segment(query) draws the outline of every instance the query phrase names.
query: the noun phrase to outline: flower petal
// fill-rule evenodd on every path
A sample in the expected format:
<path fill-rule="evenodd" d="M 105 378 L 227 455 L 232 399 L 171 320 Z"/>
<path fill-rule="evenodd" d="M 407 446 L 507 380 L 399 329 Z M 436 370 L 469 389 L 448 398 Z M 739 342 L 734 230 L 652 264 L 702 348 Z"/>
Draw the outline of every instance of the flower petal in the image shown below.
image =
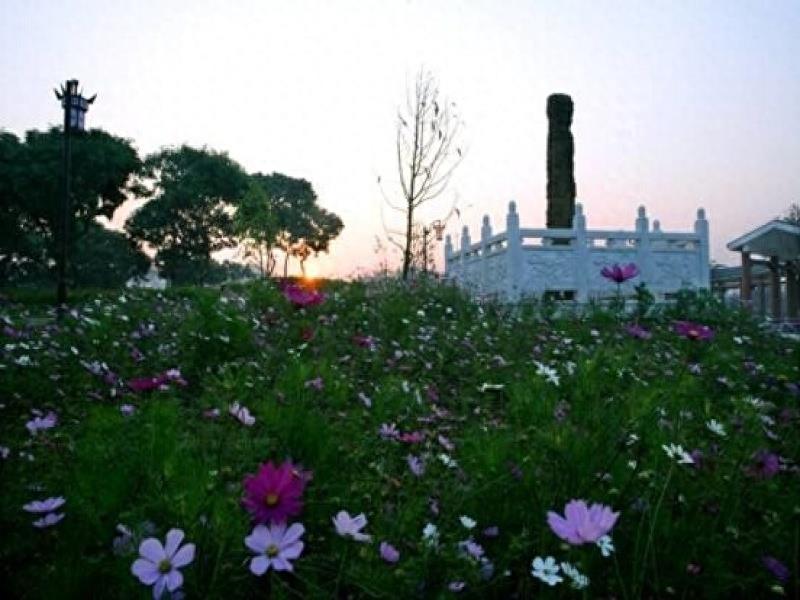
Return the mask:
<path fill-rule="evenodd" d="M 250 569 L 253 574 L 257 576 L 263 575 L 267 570 L 270 564 L 270 560 L 266 557 L 262 555 L 252 558 L 250 565 Z"/>
<path fill-rule="evenodd" d="M 272 566 L 275 571 L 293 571 L 293 568 L 290 562 L 281 556 L 276 556 L 272 561 Z"/>
<path fill-rule="evenodd" d="M 173 592 L 179 588 L 183 583 L 183 576 L 180 571 L 176 569 L 173 569 L 166 575 L 167 587 L 170 592 Z"/>
<path fill-rule="evenodd" d="M 166 554 L 160 541 L 155 538 L 148 538 L 141 543 L 139 547 L 139 552 L 141 556 L 149 560 L 153 563 L 157 564 L 166 558 Z"/>
<path fill-rule="evenodd" d="M 152 585 L 159 578 L 159 573 L 157 565 L 145 559 L 139 558 L 132 564 L 131 569 L 132 574 L 136 576 L 144 585 Z"/>
<path fill-rule="evenodd" d="M 193 561 L 195 554 L 195 544 L 191 543 L 185 545 L 175 553 L 172 559 L 172 563 L 173 567 L 178 568 L 188 565 Z"/>
<path fill-rule="evenodd" d="M 184 531 L 174 528 L 167 533 L 164 551 L 168 559 L 172 559 L 184 537 Z"/>
<path fill-rule="evenodd" d="M 160 575 L 153 588 L 153 594 L 154 600 L 159 600 L 163 594 L 166 587 L 167 577 L 163 575 Z"/>
<path fill-rule="evenodd" d="M 291 545 L 298 540 L 304 534 L 305 530 L 303 525 L 299 523 L 294 523 L 287 529 L 282 539 L 282 543 L 283 547 Z"/>
<path fill-rule="evenodd" d="M 288 559 L 293 560 L 299 557 L 304 547 L 304 542 L 297 542 L 285 547 L 281 551 L 280 556 Z"/>

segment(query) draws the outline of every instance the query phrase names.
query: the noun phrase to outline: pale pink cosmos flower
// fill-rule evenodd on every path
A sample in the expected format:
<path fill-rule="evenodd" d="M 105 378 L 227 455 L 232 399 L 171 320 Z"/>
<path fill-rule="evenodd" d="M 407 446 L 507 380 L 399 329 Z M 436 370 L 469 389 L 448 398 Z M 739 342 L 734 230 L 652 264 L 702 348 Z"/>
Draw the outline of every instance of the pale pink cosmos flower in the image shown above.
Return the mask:
<path fill-rule="evenodd" d="M 584 500 L 572 500 L 565 506 L 565 516 L 563 517 L 550 510 L 547 514 L 547 520 L 551 529 L 557 536 L 571 544 L 576 545 L 595 542 L 611 530 L 619 517 L 619 512 L 613 513 L 610 507 L 596 503 L 588 507 Z"/>
<path fill-rule="evenodd" d="M 287 527 L 286 522 L 273 523 L 268 527 L 261 524 L 256 526 L 250 535 L 245 538 L 244 542 L 247 547 L 257 555 L 250 561 L 250 571 L 257 576 L 261 576 L 270 568 L 276 571 L 293 571 L 293 566 L 290 561 L 298 558 L 302 552 L 304 544 L 300 539 L 305 531 L 303 524 L 295 523 Z"/>
<path fill-rule="evenodd" d="M 29 431 L 31 435 L 36 435 L 38 431 L 52 428 L 56 426 L 58 420 L 56 414 L 50 410 L 45 417 L 41 417 L 37 416 L 26 423 L 26 427 Z"/>
<path fill-rule="evenodd" d="M 140 557 L 132 564 L 131 571 L 144 585 L 153 585 L 153 598 L 157 600 L 161 597 L 165 589 L 174 592 L 183 585 L 183 576 L 178 569 L 188 565 L 193 561 L 195 553 L 195 545 L 190 543 L 180 547 L 185 533 L 179 529 L 171 529 L 166 535 L 166 544 L 162 546 L 161 542 L 155 538 L 149 538 L 143 541 L 139 547 Z"/>
<path fill-rule="evenodd" d="M 342 510 L 332 519 L 336 530 L 339 535 L 343 537 L 349 537 L 360 542 L 370 542 L 372 538 L 367 534 L 360 532 L 366 526 L 367 522 L 366 516 L 362 513 L 352 518 L 348 512 Z"/>
<path fill-rule="evenodd" d="M 379 548 L 381 558 L 385 561 L 392 564 L 399 562 L 400 555 L 399 551 L 395 547 L 386 541 L 382 541 Z"/>
<path fill-rule="evenodd" d="M 60 497 L 51 497 L 41 501 L 35 500 L 23 505 L 23 510 L 32 513 L 45 513 L 52 512 L 64 505 L 66 501 L 64 497 L 58 496 Z"/>
<path fill-rule="evenodd" d="M 49 527 L 58 523 L 65 517 L 65 513 L 48 513 L 43 517 L 33 522 L 34 526 L 41 529 Z"/>

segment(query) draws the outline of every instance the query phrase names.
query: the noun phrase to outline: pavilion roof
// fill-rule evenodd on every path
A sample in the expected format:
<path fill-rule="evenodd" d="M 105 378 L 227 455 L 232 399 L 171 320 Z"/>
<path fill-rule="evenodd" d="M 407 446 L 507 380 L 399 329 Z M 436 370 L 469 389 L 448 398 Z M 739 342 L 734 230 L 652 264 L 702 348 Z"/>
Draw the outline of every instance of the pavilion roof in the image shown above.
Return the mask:
<path fill-rule="evenodd" d="M 747 252 L 767 257 L 774 257 L 780 260 L 793 260 L 800 259 L 800 225 L 780 220 L 772 220 L 728 243 L 727 248 L 732 251 Z"/>

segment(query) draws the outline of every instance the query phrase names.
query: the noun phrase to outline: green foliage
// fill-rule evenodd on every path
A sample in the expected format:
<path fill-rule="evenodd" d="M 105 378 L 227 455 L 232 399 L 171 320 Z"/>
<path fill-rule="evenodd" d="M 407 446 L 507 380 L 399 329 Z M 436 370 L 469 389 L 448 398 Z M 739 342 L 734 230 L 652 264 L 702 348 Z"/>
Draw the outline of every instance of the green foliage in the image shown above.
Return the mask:
<path fill-rule="evenodd" d="M 231 214 L 247 188 L 247 176 L 240 166 L 225 154 L 205 149 L 197 149 L 185 145 L 175 149 L 164 149 L 145 160 L 145 174 L 152 187 L 152 198 L 126 221 L 126 232 L 141 245 L 147 243 L 157 250 L 156 261 L 163 275 L 175 283 L 203 282 L 213 267 L 210 253 L 235 245 L 236 241 Z"/>
<path fill-rule="evenodd" d="M 761 556 L 773 555 L 794 569 L 797 533 L 797 386 L 800 381 L 797 341 L 763 334 L 748 320 L 699 294 L 683 294 L 672 307 L 646 312 L 650 340 L 629 337 L 617 315 L 598 306 L 579 315 L 561 315 L 545 302 L 510 307 L 495 303 L 476 304 L 451 286 L 384 281 L 326 284 L 324 305 L 300 309 L 293 308 L 270 280 L 216 289 L 193 287 L 79 296 L 80 302 L 55 328 L 46 306 L 5 304 L 2 317 L 25 337 L 5 337 L 0 362 L 0 444 L 9 448 L 9 458 L 0 460 L 0 576 L 6 596 L 28 598 L 151 597 L 130 571 L 140 540 L 180 527 L 197 547 L 197 559 L 183 570 L 188 597 L 447 597 L 450 582 L 465 581 L 463 596 L 479 598 L 567 597 L 574 593 L 566 582 L 552 589 L 529 575 L 535 555 L 570 562 L 591 578 L 586 597 L 767 597 L 778 582 L 762 567 Z M 251 555 L 242 541 L 254 526 L 241 506 L 242 478 L 265 462 L 287 459 L 313 471 L 297 521 L 305 525 L 304 549 L 292 572 L 255 577 L 246 568 Z M 567 546 L 546 527 L 546 511 L 560 511 L 572 497 L 607 504 L 622 513 L 613 531 L 616 556 L 604 559 L 595 545 Z M 179 368 L 189 384 L 140 394 L 88 372 L 91 361 L 102 361 L 124 381 Z M 64 521 L 48 529 L 35 529 L 23 503 L 61 494 L 66 498 Z M 366 514 L 373 542 L 362 544 L 336 536 L 330 520 L 339 510 Z M 671 325 L 678 318 L 712 323 L 716 334 L 712 342 L 689 341 L 676 336 Z M 783 468 L 772 478 L 753 477 L 754 454 L 764 448 L 781 456 Z M 33 409 L 58 413 L 58 426 L 32 437 L 25 428 Z M 696 465 L 680 464 L 663 450 L 670 443 L 703 453 Z M 380 437 L 383 423 L 423 434 L 418 444 Z M 469 537 L 481 545 L 494 570 L 464 556 L 458 545 Z M 382 562 L 377 547 L 385 539 L 401 551 L 397 565 Z M 247 427 L 227 412 L 234 401 L 249 408 L 256 421 Z M 113 546 L 118 522 L 135 532 L 128 546 Z M 439 527 L 440 542 L 434 549 L 421 539 L 427 522 Z M 409 454 L 423 461 L 426 471 L 418 478 L 407 467 Z M 782 586 L 787 598 L 798 592 L 796 580 Z M 478 522 L 472 531 L 460 524 L 464 514 Z M 712 418 L 724 427 L 724 436 L 708 427 Z M 496 539 L 482 533 L 489 525 L 500 528 Z M 136 407 L 129 417 L 119 412 L 122 404 Z"/>
<path fill-rule="evenodd" d="M 25 276 L 46 273 L 55 255 L 55 235 L 63 172 L 63 135 L 58 127 L 44 132 L 33 130 L 27 132 L 22 142 L 12 134 L 0 132 L 0 204 L 0 280 L 7 280 L 14 276 Z M 71 185 L 73 216 L 71 242 L 77 243 L 95 227 L 95 218 L 101 216 L 111 218 L 115 210 L 132 194 L 140 191 L 135 179 L 143 164 L 131 142 L 98 129 L 72 136 L 72 168 Z"/>

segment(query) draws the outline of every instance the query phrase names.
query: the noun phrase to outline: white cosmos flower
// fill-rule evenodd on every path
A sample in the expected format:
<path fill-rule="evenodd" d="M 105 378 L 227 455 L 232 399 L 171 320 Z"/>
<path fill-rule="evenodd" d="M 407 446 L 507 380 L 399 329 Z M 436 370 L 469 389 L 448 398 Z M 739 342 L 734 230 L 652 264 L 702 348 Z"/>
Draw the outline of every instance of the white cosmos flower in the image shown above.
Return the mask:
<path fill-rule="evenodd" d="M 461 524 L 467 529 L 473 529 L 477 524 L 477 522 L 469 517 L 465 515 L 461 515 L 460 520 Z"/>
<path fill-rule="evenodd" d="M 612 539 L 609 535 L 604 535 L 597 540 L 596 544 L 600 549 L 601 553 L 603 557 L 609 557 L 615 550 L 615 548 Z"/>
<path fill-rule="evenodd" d="M 586 588 L 589 585 L 590 581 L 588 577 L 580 573 L 579 570 L 568 562 L 562 562 L 561 565 L 562 572 L 570 578 L 573 588 L 579 590 Z"/>
<path fill-rule="evenodd" d="M 563 581 L 563 578 L 558 575 L 559 570 L 559 566 L 551 555 L 543 559 L 537 556 L 532 562 L 532 568 L 531 572 L 532 576 L 546 583 L 551 586 L 554 586 Z"/>
<path fill-rule="evenodd" d="M 195 553 L 195 544 L 180 545 L 184 537 L 184 532 L 179 529 L 171 529 L 166 535 L 166 544 L 162 546 L 161 542 L 155 538 L 149 538 L 143 541 L 139 547 L 140 557 L 132 564 L 131 571 L 144 585 L 153 585 L 153 598 L 158 600 L 166 589 L 173 593 L 183 584 L 183 576 L 178 569 L 187 565 L 193 561 Z"/>
<path fill-rule="evenodd" d="M 722 437 L 726 437 L 726 433 L 723 425 L 714 419 L 712 419 L 706 422 L 706 427 L 712 432 Z"/>

